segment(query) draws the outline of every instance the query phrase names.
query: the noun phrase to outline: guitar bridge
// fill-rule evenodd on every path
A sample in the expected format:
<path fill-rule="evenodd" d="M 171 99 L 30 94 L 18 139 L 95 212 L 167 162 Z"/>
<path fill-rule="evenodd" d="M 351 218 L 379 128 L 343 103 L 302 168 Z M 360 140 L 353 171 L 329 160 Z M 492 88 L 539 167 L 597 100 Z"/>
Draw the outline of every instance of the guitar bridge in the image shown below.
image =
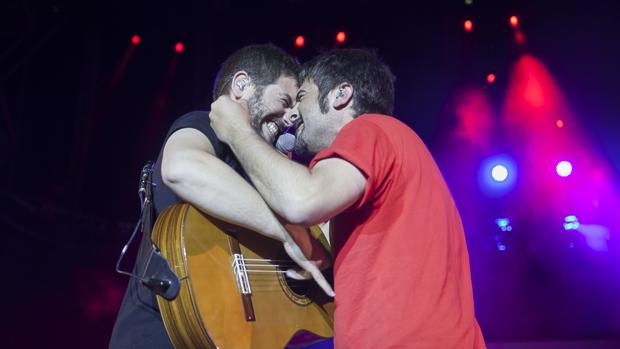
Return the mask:
<path fill-rule="evenodd" d="M 244 295 L 248 295 L 252 294 L 250 285 L 244 258 L 242 254 L 233 254 L 233 261 L 232 265 L 234 274 L 238 289 Z"/>
<path fill-rule="evenodd" d="M 253 304 L 251 297 L 252 292 L 251 289 L 247 270 L 245 262 L 245 259 L 241 253 L 239 242 L 234 238 L 235 232 L 228 232 L 231 237 L 229 237 L 229 243 L 232 254 L 232 265 L 234 277 L 238 288 L 241 294 L 241 299 L 244 311 L 244 316 L 246 321 L 256 321 Z"/>

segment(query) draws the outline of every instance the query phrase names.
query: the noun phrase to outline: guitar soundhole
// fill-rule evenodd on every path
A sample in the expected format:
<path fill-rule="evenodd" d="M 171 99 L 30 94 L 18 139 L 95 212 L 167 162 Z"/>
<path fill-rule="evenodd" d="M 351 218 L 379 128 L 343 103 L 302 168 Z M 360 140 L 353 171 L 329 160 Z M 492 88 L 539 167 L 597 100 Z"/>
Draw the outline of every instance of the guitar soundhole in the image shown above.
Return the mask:
<path fill-rule="evenodd" d="M 287 277 L 285 273 L 279 273 L 278 275 L 280 280 L 281 286 L 285 294 L 294 302 L 300 305 L 309 305 L 312 301 L 312 296 L 315 290 L 314 282 L 311 280 L 297 280 Z M 283 271 L 285 269 L 279 269 Z"/>
<path fill-rule="evenodd" d="M 285 276 L 285 281 L 288 286 L 297 296 L 306 297 L 310 296 L 313 286 L 312 282 L 305 280 L 296 280 Z"/>

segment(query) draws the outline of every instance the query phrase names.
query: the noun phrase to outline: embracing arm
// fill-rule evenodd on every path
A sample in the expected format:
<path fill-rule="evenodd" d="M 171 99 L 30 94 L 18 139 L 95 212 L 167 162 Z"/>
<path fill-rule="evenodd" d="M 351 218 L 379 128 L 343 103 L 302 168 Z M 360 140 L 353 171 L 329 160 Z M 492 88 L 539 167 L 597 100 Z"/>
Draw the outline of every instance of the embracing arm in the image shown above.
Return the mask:
<path fill-rule="evenodd" d="M 241 163 L 256 187 L 270 207 L 289 222 L 308 226 L 322 222 L 338 214 L 353 204 L 363 195 L 366 184 L 366 179 L 362 172 L 350 163 L 340 158 L 330 158 L 319 161 L 311 171 L 305 167 L 281 156 L 254 132 L 250 130 L 233 138 L 229 143 L 231 148 Z"/>
<path fill-rule="evenodd" d="M 164 147 L 162 163 L 162 175 L 164 183 L 179 197 L 202 211 L 222 220 L 241 226 L 283 242 L 285 250 L 293 260 L 309 273 L 329 295 L 333 296 L 333 290 L 317 267 L 326 267 L 329 262 L 329 257 L 321 245 L 306 232 L 292 227 L 287 231 L 256 190 L 229 166 L 215 156 L 215 152 L 211 143 L 206 136 L 196 129 L 184 128 L 173 133 L 168 139 Z"/>
<path fill-rule="evenodd" d="M 205 135 L 196 129 L 184 128 L 173 133 L 169 138 L 164 148 L 162 164 L 162 175 L 164 183 L 179 197 L 202 211 L 221 219 L 264 234 L 277 240 L 284 241 L 284 231 L 280 223 L 261 197 L 247 182 L 228 165 L 216 157 L 212 144 Z"/>

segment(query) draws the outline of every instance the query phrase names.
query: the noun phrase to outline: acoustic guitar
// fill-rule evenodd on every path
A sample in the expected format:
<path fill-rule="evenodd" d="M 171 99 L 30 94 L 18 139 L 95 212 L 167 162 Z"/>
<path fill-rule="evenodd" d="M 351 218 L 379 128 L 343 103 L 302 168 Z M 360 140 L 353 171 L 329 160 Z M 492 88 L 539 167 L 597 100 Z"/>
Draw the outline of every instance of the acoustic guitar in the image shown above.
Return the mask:
<path fill-rule="evenodd" d="M 167 332 L 175 348 L 242 349 L 280 349 L 286 347 L 298 347 L 333 336 L 333 300 L 325 294 L 313 280 L 303 281 L 288 279 L 285 275 L 285 270 L 294 265 L 285 252 L 281 243 L 257 233 L 220 221 L 205 214 L 188 204 L 177 204 L 168 208 L 159 215 L 152 232 L 153 241 L 180 280 L 180 289 L 176 297 L 170 301 L 157 295 L 158 303 Z M 323 234 L 314 226 L 310 231 L 316 239 Z"/>

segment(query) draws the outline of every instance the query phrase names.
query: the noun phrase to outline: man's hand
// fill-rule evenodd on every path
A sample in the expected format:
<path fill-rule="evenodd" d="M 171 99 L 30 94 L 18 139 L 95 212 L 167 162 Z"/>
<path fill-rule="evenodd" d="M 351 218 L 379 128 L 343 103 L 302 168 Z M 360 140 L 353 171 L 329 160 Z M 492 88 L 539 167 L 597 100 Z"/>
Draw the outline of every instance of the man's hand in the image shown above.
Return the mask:
<path fill-rule="evenodd" d="M 211 123 L 211 126 L 220 140 L 225 143 L 229 144 L 238 137 L 241 137 L 248 132 L 255 132 L 251 126 L 249 112 L 246 104 L 242 104 L 231 99 L 229 96 L 223 95 L 218 98 L 215 102 L 211 104 L 211 111 L 209 115 Z"/>
<path fill-rule="evenodd" d="M 288 276 L 296 279 L 307 278 L 305 273 L 309 273 L 312 277 L 328 296 L 333 297 L 335 296 L 333 289 L 317 266 L 319 263 L 307 259 L 297 244 L 292 239 L 284 242 L 284 249 L 294 262 L 295 262 L 306 272 L 302 274 L 292 269 L 286 272 Z"/>
<path fill-rule="evenodd" d="M 321 270 L 325 270 L 331 266 L 332 259 L 331 256 L 319 240 L 312 236 L 308 229 L 300 225 L 284 224 L 285 228 L 307 258 L 314 263 L 315 266 Z M 303 269 L 297 267 L 286 270 L 286 275 L 290 278 L 298 280 L 308 280 L 313 277 L 311 273 Z"/>
<path fill-rule="evenodd" d="M 324 270 L 330 267 L 332 259 L 330 254 L 320 241 L 311 234 L 310 229 L 303 226 L 286 223 L 281 220 L 285 229 L 296 243 L 307 258 L 313 261 L 320 270 Z"/>

